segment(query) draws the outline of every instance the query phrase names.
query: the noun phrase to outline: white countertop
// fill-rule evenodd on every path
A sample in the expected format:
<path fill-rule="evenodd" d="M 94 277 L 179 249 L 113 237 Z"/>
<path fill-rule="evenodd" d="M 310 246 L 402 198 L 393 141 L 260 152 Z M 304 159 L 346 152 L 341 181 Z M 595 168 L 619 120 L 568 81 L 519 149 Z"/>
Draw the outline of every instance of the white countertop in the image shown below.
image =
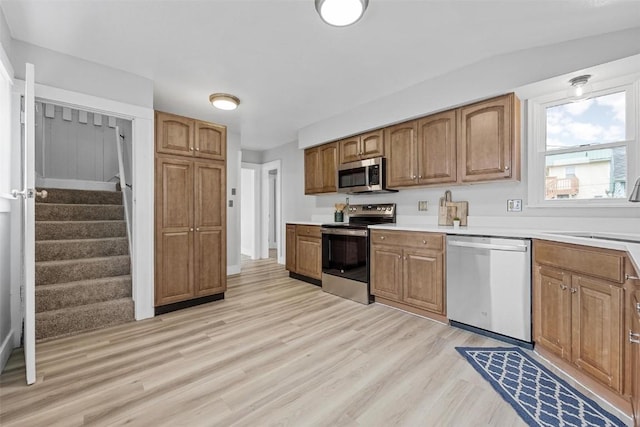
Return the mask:
<path fill-rule="evenodd" d="M 455 235 L 466 235 L 489 236 L 519 238 L 532 238 L 611 249 L 625 251 L 629 253 L 636 270 L 640 273 L 640 234 L 634 233 L 591 232 L 582 230 L 547 230 L 499 227 L 467 226 L 456 228 L 449 226 L 444 226 L 417 224 L 413 225 L 407 224 L 388 224 L 386 225 L 373 225 L 368 228 L 372 229 L 406 231 L 431 232 Z M 609 240 L 607 239 L 622 239 L 620 240 Z M 621 240 L 629 240 L 634 242 L 625 241 Z"/>

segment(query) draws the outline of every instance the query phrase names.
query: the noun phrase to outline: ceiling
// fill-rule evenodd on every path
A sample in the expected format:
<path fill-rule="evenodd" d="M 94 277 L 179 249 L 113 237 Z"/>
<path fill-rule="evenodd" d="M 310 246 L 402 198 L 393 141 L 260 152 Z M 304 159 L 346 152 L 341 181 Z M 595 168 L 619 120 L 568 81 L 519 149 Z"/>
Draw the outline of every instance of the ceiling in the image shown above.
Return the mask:
<path fill-rule="evenodd" d="M 636 27 L 640 21 L 640 0 L 574 0 L 568 1 L 512 0 L 496 1 L 474 0 L 371 0 L 364 18 L 354 26 L 339 29 L 324 24 L 316 14 L 313 0 L 153 0 L 0 0 L 13 38 L 22 41 L 146 77 L 154 81 L 154 108 L 224 124 L 233 132 L 240 133 L 243 148 L 263 150 L 296 140 L 298 129 L 434 77 L 496 55 Z M 241 106 L 233 112 L 215 111 L 208 101 L 208 95 L 215 92 L 230 92 L 241 99 Z"/>

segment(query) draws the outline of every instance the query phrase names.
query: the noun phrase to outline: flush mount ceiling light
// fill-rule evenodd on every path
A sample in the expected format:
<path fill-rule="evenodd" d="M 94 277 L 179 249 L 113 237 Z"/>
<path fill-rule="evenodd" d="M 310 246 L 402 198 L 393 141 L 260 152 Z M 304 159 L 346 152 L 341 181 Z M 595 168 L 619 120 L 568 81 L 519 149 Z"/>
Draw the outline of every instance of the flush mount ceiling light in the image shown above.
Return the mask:
<path fill-rule="evenodd" d="M 590 91 L 589 89 L 590 87 L 588 83 L 589 79 L 593 76 L 586 74 L 588 75 L 583 75 L 570 79 L 569 82 L 572 86 L 571 91 L 571 96 L 577 100 L 582 99 L 586 97 Z"/>
<path fill-rule="evenodd" d="M 351 25 L 358 21 L 363 15 L 368 5 L 368 0 L 315 0 L 315 6 L 318 13 L 324 22 L 330 25 L 340 27 Z"/>
<path fill-rule="evenodd" d="M 210 95 L 209 100 L 213 106 L 219 109 L 226 110 L 233 110 L 237 108 L 240 103 L 240 99 L 235 96 L 229 94 L 221 93 L 217 93 Z"/>

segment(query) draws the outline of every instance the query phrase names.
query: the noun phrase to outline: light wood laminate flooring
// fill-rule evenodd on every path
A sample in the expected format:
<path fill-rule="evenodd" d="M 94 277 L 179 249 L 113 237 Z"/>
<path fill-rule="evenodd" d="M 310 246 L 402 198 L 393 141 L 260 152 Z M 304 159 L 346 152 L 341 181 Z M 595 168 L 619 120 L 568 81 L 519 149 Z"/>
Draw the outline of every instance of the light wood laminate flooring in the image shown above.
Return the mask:
<path fill-rule="evenodd" d="M 235 426 L 525 426 L 515 412 L 455 350 L 455 346 L 493 346 L 502 344 L 484 337 L 377 304 L 366 306 L 322 292 L 320 288 L 288 277 L 283 267 L 270 260 L 244 261 L 242 274 L 230 278 L 225 300 L 163 315 L 155 318 L 37 344 L 37 384 L 25 386 L 22 353 L 16 350 L 0 379 L 0 425 L 5 426 L 148 425 Z"/>

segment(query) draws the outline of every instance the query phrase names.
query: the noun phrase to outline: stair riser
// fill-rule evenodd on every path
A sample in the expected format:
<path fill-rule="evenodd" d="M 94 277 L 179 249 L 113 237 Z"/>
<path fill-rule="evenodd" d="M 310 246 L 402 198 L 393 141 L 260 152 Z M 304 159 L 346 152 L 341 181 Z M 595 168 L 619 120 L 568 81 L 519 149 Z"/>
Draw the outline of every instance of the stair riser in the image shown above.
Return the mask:
<path fill-rule="evenodd" d="M 124 207 L 121 205 L 62 205 L 58 204 L 36 203 L 35 216 L 36 221 L 81 221 L 104 220 L 124 220 Z"/>
<path fill-rule="evenodd" d="M 48 193 L 46 199 L 38 198 L 38 203 L 72 204 L 111 204 L 115 205 L 122 204 L 122 192 L 73 190 L 55 189 L 46 189 L 47 193 Z"/>
<path fill-rule="evenodd" d="M 124 255 L 128 255 L 128 243 L 127 238 L 119 238 L 100 240 L 88 240 L 84 241 L 72 240 L 59 240 L 37 241 L 35 247 L 35 251 L 36 261 L 66 260 L 84 258 L 113 256 Z"/>
<path fill-rule="evenodd" d="M 86 281 L 61 285 L 45 285 L 36 287 L 36 313 L 74 307 L 90 304 L 131 297 L 131 280 L 128 276 L 124 278 L 115 278 L 93 282 Z"/>
<path fill-rule="evenodd" d="M 70 282 L 84 280 L 126 275 L 130 274 L 130 261 L 128 256 L 117 257 L 81 260 L 62 264 L 44 265 L 40 263 L 36 263 L 36 286 L 41 285 Z"/>
<path fill-rule="evenodd" d="M 123 221 L 108 221 L 106 222 L 95 222 L 97 223 L 73 222 L 64 223 L 56 222 L 36 222 L 35 228 L 36 232 L 36 240 L 58 240 L 71 239 L 94 238 L 119 237 L 126 237 L 126 223 Z"/>
<path fill-rule="evenodd" d="M 42 313 L 36 313 L 36 339 L 38 340 L 72 334 L 80 332 L 129 322 L 134 320 L 134 307 L 132 299 L 122 299 L 99 304 L 70 308 L 63 311 L 50 311 Z"/>

